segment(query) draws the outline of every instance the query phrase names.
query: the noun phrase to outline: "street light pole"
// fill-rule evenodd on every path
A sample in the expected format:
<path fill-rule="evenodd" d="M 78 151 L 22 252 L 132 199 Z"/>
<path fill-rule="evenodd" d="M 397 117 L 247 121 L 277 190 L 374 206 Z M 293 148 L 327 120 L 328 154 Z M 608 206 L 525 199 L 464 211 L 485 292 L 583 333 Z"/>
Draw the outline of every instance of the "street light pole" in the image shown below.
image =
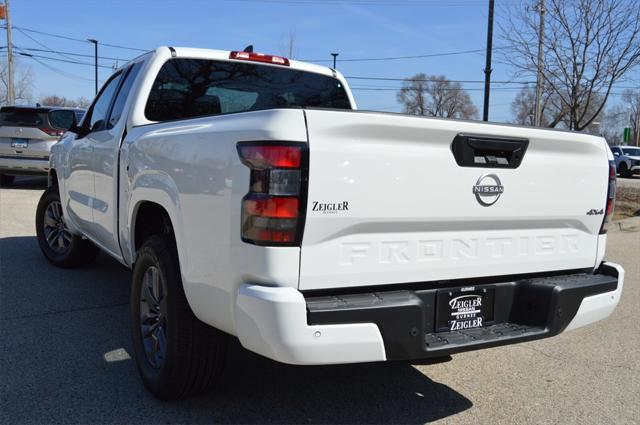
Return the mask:
<path fill-rule="evenodd" d="M 333 69 L 336 69 L 336 59 L 339 54 L 340 53 L 331 53 L 331 54 L 333 57 Z"/>
<path fill-rule="evenodd" d="M 487 36 L 486 59 L 486 63 L 484 71 L 485 75 L 484 100 L 483 115 L 483 121 L 488 121 L 489 109 L 490 88 L 490 84 L 492 68 L 491 69 L 492 53 L 493 18 L 494 12 L 494 0 L 489 0 L 489 6 L 488 25 Z"/>
<path fill-rule="evenodd" d="M 88 39 L 86 40 L 94 44 L 94 61 L 95 81 L 95 92 L 97 95 L 98 91 L 98 41 L 95 39 Z"/>

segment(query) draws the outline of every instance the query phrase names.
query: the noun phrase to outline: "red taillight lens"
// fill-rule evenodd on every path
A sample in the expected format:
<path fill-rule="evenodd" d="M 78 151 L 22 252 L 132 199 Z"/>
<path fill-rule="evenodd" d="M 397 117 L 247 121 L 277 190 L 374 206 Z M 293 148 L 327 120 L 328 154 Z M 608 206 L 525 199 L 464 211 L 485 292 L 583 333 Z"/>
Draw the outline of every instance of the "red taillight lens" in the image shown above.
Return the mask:
<path fill-rule="evenodd" d="M 247 196 L 244 200 L 243 206 L 245 214 L 271 218 L 298 218 L 299 201 L 297 197 L 255 197 Z"/>
<path fill-rule="evenodd" d="M 303 198 L 306 180 L 305 153 L 304 144 L 289 143 L 283 144 L 257 143 L 239 143 L 237 148 L 241 162 L 251 169 L 249 193 L 242 199 L 242 239 L 247 242 L 263 245 L 300 245 L 305 204 Z"/>
<path fill-rule="evenodd" d="M 290 66 L 290 63 L 288 59 L 283 57 L 263 54 L 261 53 L 231 51 L 229 58 L 232 59 L 250 61 L 266 63 L 285 66 Z"/>
<path fill-rule="evenodd" d="M 238 148 L 241 160 L 246 165 L 253 169 L 284 168 L 300 168 L 301 164 L 301 151 L 300 147 L 292 146 L 266 146 L 244 145 L 239 145 Z"/>
<path fill-rule="evenodd" d="M 616 167 L 614 161 L 609 161 L 609 169 L 608 186 L 606 203 L 605 210 L 605 215 L 601 227 L 600 234 L 606 234 L 607 230 L 607 225 L 612 215 L 614 210 L 616 191 Z"/>
<path fill-rule="evenodd" d="M 60 129 L 53 128 L 49 127 L 40 127 L 39 129 L 47 134 L 51 136 L 61 136 L 64 134 L 64 130 Z"/>

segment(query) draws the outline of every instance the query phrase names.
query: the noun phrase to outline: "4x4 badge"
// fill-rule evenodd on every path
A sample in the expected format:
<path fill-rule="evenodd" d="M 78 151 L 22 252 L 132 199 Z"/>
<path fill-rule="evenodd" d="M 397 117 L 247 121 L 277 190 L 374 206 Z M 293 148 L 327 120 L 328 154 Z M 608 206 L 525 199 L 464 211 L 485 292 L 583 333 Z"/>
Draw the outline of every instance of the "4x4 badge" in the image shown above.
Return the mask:
<path fill-rule="evenodd" d="M 483 206 L 487 207 L 493 205 L 500 197 L 504 190 L 500 180 L 495 174 L 486 174 L 479 177 L 476 183 L 473 187 L 473 192 L 478 202 Z"/>

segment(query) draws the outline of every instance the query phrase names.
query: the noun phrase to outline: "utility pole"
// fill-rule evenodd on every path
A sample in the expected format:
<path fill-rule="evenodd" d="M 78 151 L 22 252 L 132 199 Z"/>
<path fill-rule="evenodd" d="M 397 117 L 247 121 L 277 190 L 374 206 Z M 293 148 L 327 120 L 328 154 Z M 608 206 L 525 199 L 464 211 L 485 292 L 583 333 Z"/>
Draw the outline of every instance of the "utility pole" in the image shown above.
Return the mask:
<path fill-rule="evenodd" d="M 537 127 L 541 126 L 542 105 L 543 79 L 544 55 L 544 40 L 545 8 L 545 0 L 539 0 L 538 6 L 539 18 L 539 33 L 538 48 L 537 67 L 536 88 L 535 101 L 534 124 Z"/>
<path fill-rule="evenodd" d="M 95 80 L 95 92 L 97 96 L 98 90 L 98 41 L 94 39 L 88 39 L 86 40 L 94 44 L 94 60 Z"/>
<path fill-rule="evenodd" d="M 483 121 L 488 121 L 489 109 L 490 86 L 492 67 L 491 69 L 492 53 L 492 49 L 494 4 L 494 0 L 489 0 L 489 6 L 488 25 L 487 36 L 486 59 L 486 63 L 484 71 L 485 75 L 484 100 L 483 117 Z"/>
<path fill-rule="evenodd" d="M 10 15 L 9 0 L 5 0 L 4 8 L 5 8 L 6 25 L 7 45 L 7 105 L 15 105 L 14 77 L 13 47 L 12 38 L 12 32 Z"/>
<path fill-rule="evenodd" d="M 331 53 L 331 54 L 333 57 L 333 69 L 336 69 L 336 59 L 339 54 L 340 53 Z"/>

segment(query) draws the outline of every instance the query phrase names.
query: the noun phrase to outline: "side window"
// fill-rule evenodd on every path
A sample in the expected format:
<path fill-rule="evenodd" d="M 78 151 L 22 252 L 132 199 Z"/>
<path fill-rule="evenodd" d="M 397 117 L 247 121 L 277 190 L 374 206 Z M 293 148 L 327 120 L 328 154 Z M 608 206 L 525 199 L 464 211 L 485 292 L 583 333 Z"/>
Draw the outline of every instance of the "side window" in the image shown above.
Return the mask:
<path fill-rule="evenodd" d="M 90 132 L 102 130 L 106 127 L 105 122 L 111 102 L 113 98 L 122 76 L 121 72 L 112 78 L 104 87 L 92 106 L 88 117 L 84 120 L 87 124 L 86 131 Z"/>
<path fill-rule="evenodd" d="M 121 118 L 128 95 L 139 71 L 142 66 L 142 62 L 138 62 L 132 66 L 126 75 L 123 83 L 115 99 L 108 123 L 107 128 L 109 129 L 115 126 Z"/>

